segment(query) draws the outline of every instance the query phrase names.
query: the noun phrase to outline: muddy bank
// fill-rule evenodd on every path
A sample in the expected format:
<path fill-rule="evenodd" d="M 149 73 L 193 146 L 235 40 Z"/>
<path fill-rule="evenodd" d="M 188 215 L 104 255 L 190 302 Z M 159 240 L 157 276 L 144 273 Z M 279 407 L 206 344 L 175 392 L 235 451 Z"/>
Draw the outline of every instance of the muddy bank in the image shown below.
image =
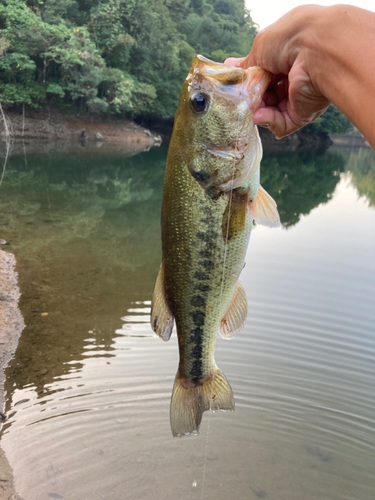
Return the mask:
<path fill-rule="evenodd" d="M 17 283 L 17 274 L 15 271 L 15 257 L 11 254 L 0 250 L 0 411 L 4 412 L 4 392 L 3 388 L 5 377 L 4 372 L 7 365 L 15 351 L 19 337 L 25 325 L 23 318 L 18 307 L 18 302 L 20 295 L 19 289 Z M 2 449 L 0 449 L 0 499 L 15 500 L 21 500 L 14 490 L 13 478 L 12 471 Z"/>
<path fill-rule="evenodd" d="M 40 139 L 58 141 L 75 141 L 100 144 L 99 143 L 132 145 L 141 150 L 161 143 L 161 136 L 130 121 L 111 116 L 105 117 L 81 116 L 65 113 L 49 113 L 44 110 L 27 110 L 25 115 L 10 111 L 6 112 L 12 134 L 15 139 Z M 4 135 L 3 123 L 0 127 L 0 134 Z"/>
<path fill-rule="evenodd" d="M 335 146 L 349 147 L 371 147 L 367 140 L 360 134 L 330 134 L 330 138 Z"/>

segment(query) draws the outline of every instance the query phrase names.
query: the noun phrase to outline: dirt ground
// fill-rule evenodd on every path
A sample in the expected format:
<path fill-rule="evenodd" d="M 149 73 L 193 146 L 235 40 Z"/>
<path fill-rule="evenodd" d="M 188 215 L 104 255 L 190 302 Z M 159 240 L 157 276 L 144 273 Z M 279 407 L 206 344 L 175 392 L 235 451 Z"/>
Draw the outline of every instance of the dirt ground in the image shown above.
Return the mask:
<path fill-rule="evenodd" d="M 28 110 L 25 115 L 13 112 L 5 112 L 13 137 L 17 139 L 27 139 L 72 140 L 96 143 L 118 144 L 131 145 L 140 149 L 144 149 L 160 142 L 162 138 L 157 134 L 155 134 L 144 128 L 137 125 L 133 122 L 113 117 L 100 117 L 84 116 L 80 117 L 74 114 L 56 113 L 51 114 L 46 111 L 39 110 L 33 111 Z M 0 125 L 0 135 L 4 135 L 4 128 L 2 122 Z"/>
<path fill-rule="evenodd" d="M 18 302 L 20 294 L 17 284 L 17 274 L 15 271 L 15 257 L 11 254 L 0 250 L 0 411 L 4 412 L 4 393 L 3 389 L 4 379 L 4 371 L 16 348 L 19 337 L 25 325 L 21 314 L 18 308 Z M 12 470 L 2 449 L 0 447 L 0 500 L 23 500 L 16 493 L 14 489 Z"/>

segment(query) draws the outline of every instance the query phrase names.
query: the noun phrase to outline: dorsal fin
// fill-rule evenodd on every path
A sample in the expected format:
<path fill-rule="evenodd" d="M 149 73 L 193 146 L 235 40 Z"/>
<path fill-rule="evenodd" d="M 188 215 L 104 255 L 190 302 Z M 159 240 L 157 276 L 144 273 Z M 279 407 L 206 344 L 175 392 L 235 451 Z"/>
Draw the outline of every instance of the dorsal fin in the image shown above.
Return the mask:
<path fill-rule="evenodd" d="M 174 318 L 169 308 L 165 298 L 164 287 L 164 269 L 162 264 L 160 268 L 153 293 L 151 309 L 151 326 L 154 332 L 165 341 L 168 341 L 172 332 L 174 322 Z"/>
<path fill-rule="evenodd" d="M 253 219 L 259 224 L 271 227 L 280 227 L 280 217 L 278 212 L 276 203 L 273 199 L 264 189 L 260 184 L 259 187 L 257 197 L 254 204 L 250 208 Z"/>
<path fill-rule="evenodd" d="M 230 305 L 227 312 L 222 320 L 220 325 L 219 330 L 220 335 L 224 338 L 230 338 L 236 335 L 243 327 L 247 317 L 248 312 L 248 308 L 246 295 L 245 291 L 239 281 L 238 282 Z"/>

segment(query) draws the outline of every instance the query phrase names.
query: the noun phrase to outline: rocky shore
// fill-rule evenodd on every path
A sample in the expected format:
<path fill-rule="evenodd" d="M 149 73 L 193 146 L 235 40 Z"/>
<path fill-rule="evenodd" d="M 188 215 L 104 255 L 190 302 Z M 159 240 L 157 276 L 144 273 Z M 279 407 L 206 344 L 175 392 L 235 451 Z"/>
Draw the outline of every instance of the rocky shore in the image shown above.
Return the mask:
<path fill-rule="evenodd" d="M 133 146 L 140 150 L 161 144 L 161 136 L 130 121 L 110 116 L 98 116 L 86 115 L 82 116 L 66 113 L 49 113 L 44 110 L 28 110 L 25 115 L 10 111 L 5 112 L 11 133 L 14 139 L 44 139 L 50 141 L 72 141 L 101 144 L 123 144 L 127 146 Z M 4 125 L 0 123 L 0 136 L 4 134 Z"/>
<path fill-rule="evenodd" d="M 5 404 L 3 386 L 5 378 L 4 372 L 7 365 L 14 353 L 18 342 L 19 337 L 25 325 L 23 318 L 18 307 L 18 301 L 20 296 L 20 292 L 17 283 L 17 274 L 15 270 L 15 257 L 10 253 L 0 250 L 0 409 L 1 413 L 0 417 L 3 421 L 4 402 Z M 3 451 L 0 447 L 0 500 L 21 500 L 14 489 L 12 470 Z"/>

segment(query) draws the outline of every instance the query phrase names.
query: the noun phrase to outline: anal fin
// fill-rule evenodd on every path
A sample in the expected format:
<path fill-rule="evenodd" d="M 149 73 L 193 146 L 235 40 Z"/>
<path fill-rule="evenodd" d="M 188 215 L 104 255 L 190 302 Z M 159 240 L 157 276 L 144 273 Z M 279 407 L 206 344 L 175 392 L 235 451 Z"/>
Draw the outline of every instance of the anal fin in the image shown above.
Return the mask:
<path fill-rule="evenodd" d="M 153 293 L 151 309 L 151 326 L 154 332 L 165 341 L 168 341 L 171 335 L 174 323 L 174 318 L 169 308 L 165 298 L 164 287 L 164 269 L 162 264 L 160 268 Z"/>
<path fill-rule="evenodd" d="M 238 282 L 230 305 L 227 312 L 222 320 L 220 325 L 219 330 L 220 335 L 224 338 L 230 338 L 236 335 L 243 327 L 247 317 L 248 311 L 247 299 L 245 291 L 239 281 Z"/>
<path fill-rule="evenodd" d="M 271 227 L 280 227 L 280 217 L 278 212 L 276 203 L 273 199 L 264 189 L 260 184 L 257 195 L 254 205 L 250 206 L 251 215 L 257 224 L 263 225 Z"/>

